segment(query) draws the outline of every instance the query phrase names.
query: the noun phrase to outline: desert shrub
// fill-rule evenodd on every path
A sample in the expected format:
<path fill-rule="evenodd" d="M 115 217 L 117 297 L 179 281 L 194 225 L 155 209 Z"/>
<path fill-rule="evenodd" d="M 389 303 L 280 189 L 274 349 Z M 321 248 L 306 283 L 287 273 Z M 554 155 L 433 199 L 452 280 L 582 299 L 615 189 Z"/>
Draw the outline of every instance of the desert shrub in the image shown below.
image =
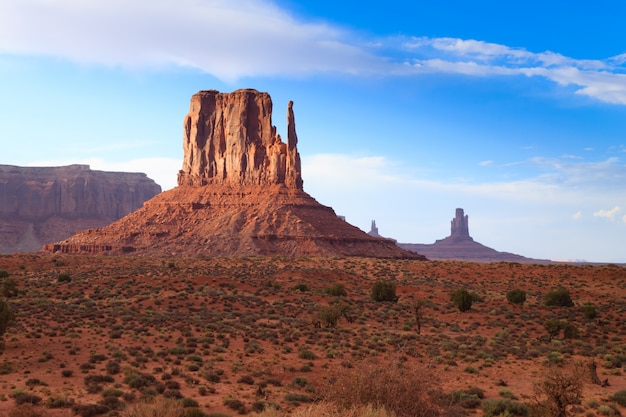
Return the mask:
<path fill-rule="evenodd" d="M 244 375 L 237 380 L 238 383 L 244 383 L 242 384 L 252 385 L 254 384 L 254 380 L 252 376 L 248 375 Z"/>
<path fill-rule="evenodd" d="M 224 398 L 223 404 L 227 407 L 238 412 L 238 413 L 243 414 L 246 412 L 246 408 L 244 403 L 241 401 L 230 397 L 225 399 Z"/>
<path fill-rule="evenodd" d="M 121 369 L 121 364 L 117 361 L 112 360 L 108 362 L 107 363 L 105 367 L 107 373 L 111 375 L 114 375 L 120 373 Z"/>
<path fill-rule="evenodd" d="M 70 275 L 66 273 L 60 273 L 57 278 L 57 282 L 61 283 L 64 282 L 71 282 L 72 280 Z"/>
<path fill-rule="evenodd" d="M 19 391 L 17 392 L 12 395 L 16 404 L 16 405 L 29 404 L 35 405 L 40 403 L 42 400 L 42 398 L 34 394 L 31 394 L 23 391 Z"/>
<path fill-rule="evenodd" d="M 590 303 L 585 303 L 581 308 L 583 312 L 584 317 L 587 319 L 591 320 L 596 318 L 600 315 L 597 309 L 594 305 Z"/>
<path fill-rule="evenodd" d="M 308 292 L 309 290 L 308 285 L 304 283 L 300 283 L 298 284 L 297 284 L 292 288 L 296 291 L 304 292 Z"/>
<path fill-rule="evenodd" d="M 155 383 L 157 379 L 153 375 L 142 373 L 133 372 L 129 372 L 127 376 L 124 378 L 124 382 L 131 388 L 139 389 L 140 388 L 149 386 Z"/>
<path fill-rule="evenodd" d="M 8 417 L 43 417 L 43 414 L 36 409 L 30 404 L 24 404 L 14 408 L 8 412 Z"/>
<path fill-rule="evenodd" d="M 0 270 L 0 279 L 8 278 L 9 277 L 9 273 L 5 270 Z"/>
<path fill-rule="evenodd" d="M 0 299 L 0 338 L 5 334 L 8 327 L 13 323 L 14 319 L 14 315 L 8 304 L 5 300 Z"/>
<path fill-rule="evenodd" d="M 334 283 L 332 286 L 328 287 L 323 290 L 324 293 L 332 296 L 341 297 L 345 297 L 347 294 L 344 285 L 340 283 Z"/>
<path fill-rule="evenodd" d="M 394 282 L 388 281 L 376 281 L 373 285 L 371 289 L 370 295 L 372 299 L 377 302 L 383 302 L 387 301 L 392 302 L 397 302 L 399 297 L 396 294 L 396 286 Z"/>
<path fill-rule="evenodd" d="M 206 417 L 210 416 L 200 409 L 196 407 L 189 407 L 191 408 L 186 408 L 185 411 L 184 417 Z"/>
<path fill-rule="evenodd" d="M 455 306 L 460 310 L 458 311 L 464 312 L 470 310 L 473 302 L 472 296 L 470 294 L 466 289 L 461 288 L 454 291 L 451 295 L 451 300 Z"/>
<path fill-rule="evenodd" d="M 183 417 L 185 412 L 183 405 L 177 400 L 173 399 L 168 399 L 161 397 L 155 397 L 157 398 L 147 399 L 135 404 L 124 413 L 124 417 Z"/>
<path fill-rule="evenodd" d="M 418 366 L 404 367 L 398 365 L 380 364 L 364 364 L 349 371 L 343 370 L 330 379 L 328 383 L 319 388 L 322 398 L 342 409 L 350 409 L 356 407 L 369 405 L 379 408 L 383 408 L 399 417 L 432 417 L 441 415 L 441 403 L 443 399 L 436 374 L 430 369 Z"/>
<path fill-rule="evenodd" d="M 114 382 L 114 378 L 112 376 L 108 375 L 87 375 L 84 379 L 85 386 L 86 385 L 98 383 L 110 383 Z"/>
<path fill-rule="evenodd" d="M 335 305 L 332 306 L 328 306 L 324 307 L 320 310 L 319 316 L 322 323 L 325 327 L 336 327 L 338 321 L 342 314 L 341 310 Z"/>
<path fill-rule="evenodd" d="M 570 323 L 565 323 L 563 326 L 563 337 L 566 339 L 575 339 L 579 338 L 580 334 L 578 328 L 574 325 Z"/>
<path fill-rule="evenodd" d="M 313 398 L 305 394 L 299 393 L 287 393 L 284 398 L 286 399 L 284 400 L 293 404 L 308 403 L 313 401 Z"/>
<path fill-rule="evenodd" d="M 89 417 L 106 414 L 110 411 L 109 407 L 101 404 L 76 404 L 72 407 L 72 411 L 76 414 L 82 417 Z"/>
<path fill-rule="evenodd" d="M 569 292 L 566 288 L 559 287 L 544 295 L 543 302 L 545 306 L 551 306 L 570 307 L 574 305 Z"/>
<path fill-rule="evenodd" d="M 189 398 L 181 398 L 180 401 L 184 408 L 194 407 L 198 408 L 199 404 L 196 400 Z"/>
<path fill-rule="evenodd" d="M 68 369 L 64 369 L 61 371 L 61 375 L 64 377 L 71 377 L 73 375 L 73 371 Z"/>
<path fill-rule="evenodd" d="M 300 359 L 311 360 L 315 359 L 316 357 L 316 355 L 311 351 L 307 349 L 303 348 L 299 351 L 298 355 Z"/>
<path fill-rule="evenodd" d="M 124 392 L 122 390 L 114 388 L 107 388 L 102 392 L 102 396 L 105 397 L 114 397 L 118 398 L 123 396 Z"/>
<path fill-rule="evenodd" d="M 626 389 L 618 391 L 611 396 L 610 395 L 610 400 L 615 402 L 623 407 L 626 407 Z"/>
<path fill-rule="evenodd" d="M 511 290 L 506 293 L 506 297 L 508 302 L 514 304 L 523 304 L 526 300 L 526 293 L 524 290 L 518 289 L 514 289 L 512 290 Z"/>
<path fill-rule="evenodd" d="M 3 296 L 7 297 L 8 298 L 16 297 L 19 293 L 17 282 L 12 278 L 6 278 L 2 283 L 1 291 Z"/>
<path fill-rule="evenodd" d="M 489 398 L 482 401 L 481 406 L 485 417 L 510 416 L 527 416 L 529 411 L 528 407 L 526 404 L 508 399 L 496 398 Z"/>
<path fill-rule="evenodd" d="M 49 408 L 61 408 L 70 407 L 74 404 L 74 400 L 73 399 L 63 395 L 56 395 L 49 397 L 46 401 L 46 406 Z"/>

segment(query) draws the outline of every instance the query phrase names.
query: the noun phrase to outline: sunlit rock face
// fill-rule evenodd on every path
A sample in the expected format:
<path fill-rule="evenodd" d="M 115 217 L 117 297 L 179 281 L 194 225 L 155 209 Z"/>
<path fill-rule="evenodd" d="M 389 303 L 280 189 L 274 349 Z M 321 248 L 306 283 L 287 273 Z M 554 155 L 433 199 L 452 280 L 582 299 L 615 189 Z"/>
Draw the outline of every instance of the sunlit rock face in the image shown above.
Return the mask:
<path fill-rule="evenodd" d="M 287 112 L 287 143 L 283 142 L 272 124 L 272 101 L 269 94 L 250 89 L 244 89 L 229 93 L 223 93 L 213 90 L 197 92 L 192 98 L 189 113 L 185 116 L 183 141 L 184 155 L 183 165 L 178 177 L 178 184 L 200 186 L 211 184 L 230 185 L 270 185 L 283 184 L 288 187 L 302 189 L 301 163 L 297 147 L 297 139 L 293 109 L 293 103 L 289 102 Z"/>

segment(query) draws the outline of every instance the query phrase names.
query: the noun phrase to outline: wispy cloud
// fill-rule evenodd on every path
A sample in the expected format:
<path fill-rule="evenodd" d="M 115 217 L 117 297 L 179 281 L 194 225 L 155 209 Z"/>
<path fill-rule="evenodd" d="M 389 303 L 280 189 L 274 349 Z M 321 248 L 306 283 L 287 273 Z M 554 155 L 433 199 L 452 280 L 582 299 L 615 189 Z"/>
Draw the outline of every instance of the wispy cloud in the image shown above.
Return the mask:
<path fill-rule="evenodd" d="M 0 52 L 19 54 L 59 56 L 78 62 L 120 66 L 159 66 L 172 64 L 198 68 L 226 81 L 253 75 L 296 74 L 329 71 L 356 73 L 375 70 L 383 63 L 381 59 L 347 41 L 350 34 L 338 28 L 322 23 L 311 23 L 298 20 L 267 0 L 181 0 L 174 2 L 167 0 L 96 0 L 85 2 L 70 0 L 5 0 L 0 3 Z"/>
<path fill-rule="evenodd" d="M 94 0 L 86 2 L 71 0 L 3 0 L 0 4 L 0 53 L 62 57 L 76 62 L 112 66 L 135 67 L 176 65 L 196 68 L 227 81 L 253 76 L 284 75 L 293 76 L 326 72 L 361 75 L 410 76 L 432 73 L 440 73 L 477 77 L 540 77 L 566 87 L 572 87 L 577 94 L 612 104 L 626 105 L 626 54 L 599 60 L 575 59 L 552 51 L 534 52 L 521 48 L 470 39 L 415 37 L 385 37 L 368 39 L 352 31 L 327 23 L 299 18 L 268 0 L 181 0 L 174 2 L 167 0 Z"/>
<path fill-rule="evenodd" d="M 599 210 L 593 213 L 593 216 L 596 217 L 606 218 L 612 221 L 615 220 L 616 215 L 621 211 L 620 206 L 616 206 L 611 209 L 606 210 L 604 209 Z"/>
<path fill-rule="evenodd" d="M 401 47 L 414 55 L 408 62 L 417 72 L 438 73 L 442 72 L 472 76 L 520 76 L 545 78 L 563 86 L 572 86 L 576 88 L 575 92 L 608 103 L 626 105 L 626 60 L 621 56 L 598 60 L 574 59 L 550 51 L 535 53 L 522 48 L 517 48 L 475 40 L 466 40 L 454 38 L 421 38 L 406 39 Z"/>

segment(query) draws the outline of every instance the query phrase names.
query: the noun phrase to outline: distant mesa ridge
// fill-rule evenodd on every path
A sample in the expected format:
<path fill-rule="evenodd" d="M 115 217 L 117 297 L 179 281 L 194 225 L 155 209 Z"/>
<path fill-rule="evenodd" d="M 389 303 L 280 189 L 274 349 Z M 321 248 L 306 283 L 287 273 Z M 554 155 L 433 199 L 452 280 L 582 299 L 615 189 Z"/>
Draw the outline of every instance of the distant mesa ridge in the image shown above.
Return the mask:
<path fill-rule="evenodd" d="M 128 253 L 161 256 L 238 256 L 267 255 L 358 256 L 388 258 L 426 259 L 421 255 L 402 249 L 391 240 L 373 237 L 340 219 L 331 208 L 320 204 L 303 190 L 300 156 L 298 152 L 293 103 L 289 102 L 287 109 L 287 141 L 283 142 L 272 123 L 272 102 L 269 94 L 251 89 L 245 89 L 223 94 L 215 90 L 201 91 L 192 96 L 189 111 L 183 121 L 183 163 L 178 175 L 178 186 L 162 193 L 145 203 L 143 207 L 107 227 L 83 231 L 61 242 L 44 246 L 44 251 L 68 253 L 100 253 L 123 254 Z"/>
<path fill-rule="evenodd" d="M 501 252 L 483 245 L 475 241 L 469 234 L 469 216 L 465 214 L 463 208 L 457 208 L 455 212 L 455 216 L 451 221 L 451 230 L 450 235 L 443 239 L 437 240 L 432 244 L 398 243 L 399 246 L 407 250 L 416 252 L 421 254 L 432 260 L 463 260 L 481 262 L 497 262 L 501 261 L 508 262 L 533 263 L 549 263 L 549 260 L 534 259 L 511 253 L 505 252 Z"/>
<path fill-rule="evenodd" d="M 161 187 L 143 173 L 111 172 L 93 170 L 87 165 L 74 165 L 54 167 L 24 167 L 9 165 L 0 165 L 0 253 L 31 252 L 40 250 L 42 245 L 64 239 L 83 229 L 104 226 L 136 210 L 147 200 L 161 192 Z"/>

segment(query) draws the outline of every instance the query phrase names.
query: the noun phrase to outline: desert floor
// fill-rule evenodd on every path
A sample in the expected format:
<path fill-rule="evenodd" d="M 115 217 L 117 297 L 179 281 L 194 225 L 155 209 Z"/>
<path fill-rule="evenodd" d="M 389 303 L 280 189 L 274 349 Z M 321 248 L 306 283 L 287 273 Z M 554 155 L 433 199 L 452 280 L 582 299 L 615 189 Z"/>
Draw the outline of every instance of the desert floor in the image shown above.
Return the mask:
<path fill-rule="evenodd" d="M 350 373 L 370 363 L 422 367 L 435 370 L 438 384 L 445 393 L 477 387 L 484 391 L 486 397 L 511 398 L 524 402 L 534 402 L 534 385 L 544 380 L 550 366 L 566 371 L 578 363 L 586 367 L 595 359 L 598 377 L 609 382 L 608 388 L 592 383 L 590 371 L 584 377 L 583 402 L 573 410 L 575 415 L 597 416 L 606 404 L 626 412 L 608 398 L 626 387 L 626 268 L 614 265 L 538 265 L 444 261 L 415 261 L 350 258 L 302 258 L 270 257 L 189 259 L 28 254 L 0 256 L 0 266 L 17 284 L 19 293 L 6 299 L 16 318 L 4 336 L 5 347 L 0 359 L 0 416 L 13 409 L 21 392 L 40 398 L 39 408 L 52 416 L 72 416 L 71 405 L 103 403 L 120 410 L 145 396 L 158 395 L 180 398 L 208 413 L 251 413 L 270 403 L 289 411 L 317 398 L 320 388 L 339 375 Z M 374 282 L 394 281 L 398 302 L 374 302 L 369 295 Z M 574 307 L 544 307 L 543 295 L 559 286 L 570 291 Z M 450 293 L 462 287 L 476 294 L 471 310 L 461 313 L 451 301 Z M 562 332 L 550 339 L 544 325 L 548 319 L 571 323 L 577 331 L 571 339 Z M 340 302 L 347 312 L 332 328 L 319 315 Z M 521 306 L 507 302 L 506 292 L 516 288 L 526 290 L 528 300 Z M 586 318 L 581 307 L 587 302 L 596 306 L 598 318 Z M 418 335 L 415 303 L 421 303 L 421 329 Z M 465 410 L 470 415 L 482 415 L 479 407 Z M 343 285 L 345 296 L 329 295 Z"/>

